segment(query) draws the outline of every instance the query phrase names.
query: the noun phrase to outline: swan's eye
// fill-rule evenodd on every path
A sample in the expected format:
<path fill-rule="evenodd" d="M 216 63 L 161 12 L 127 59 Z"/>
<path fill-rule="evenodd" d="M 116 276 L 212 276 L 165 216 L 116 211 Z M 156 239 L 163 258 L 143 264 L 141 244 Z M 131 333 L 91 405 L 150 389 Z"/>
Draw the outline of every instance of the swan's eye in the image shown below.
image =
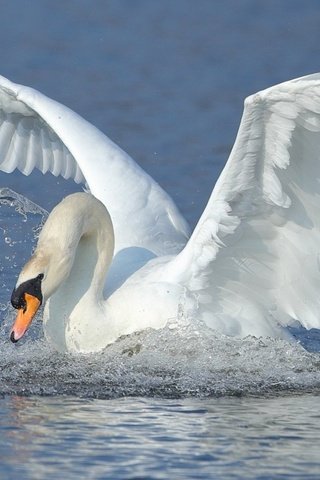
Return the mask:
<path fill-rule="evenodd" d="M 44 278 L 44 274 L 42 273 L 40 274 L 36 277 L 40 280 L 42 280 Z"/>

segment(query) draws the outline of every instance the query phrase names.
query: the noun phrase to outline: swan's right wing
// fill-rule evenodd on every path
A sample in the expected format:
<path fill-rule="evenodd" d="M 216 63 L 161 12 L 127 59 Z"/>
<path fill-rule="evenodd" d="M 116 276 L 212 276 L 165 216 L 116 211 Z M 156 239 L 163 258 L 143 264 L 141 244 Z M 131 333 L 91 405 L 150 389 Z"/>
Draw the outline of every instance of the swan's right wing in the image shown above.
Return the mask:
<path fill-rule="evenodd" d="M 43 173 L 49 172 L 87 184 L 91 192 L 107 206 L 113 220 L 116 236 L 116 250 L 133 247 L 146 248 L 157 254 L 169 253 L 175 251 L 185 243 L 188 233 L 187 225 L 170 198 L 151 177 L 147 174 L 120 148 L 93 126 L 68 108 L 50 99 L 33 89 L 15 84 L 0 76 L 0 169 L 8 173 L 17 169 L 28 176 L 36 167 Z"/>
<path fill-rule="evenodd" d="M 246 101 L 243 116 L 237 138 L 229 159 L 216 185 L 206 208 L 185 249 L 168 265 L 165 276 L 183 284 L 197 296 L 203 319 L 211 326 L 229 334 L 279 335 L 278 322 L 287 325 L 293 318 L 308 328 L 320 328 L 320 73 L 281 84 L 249 97 Z"/>

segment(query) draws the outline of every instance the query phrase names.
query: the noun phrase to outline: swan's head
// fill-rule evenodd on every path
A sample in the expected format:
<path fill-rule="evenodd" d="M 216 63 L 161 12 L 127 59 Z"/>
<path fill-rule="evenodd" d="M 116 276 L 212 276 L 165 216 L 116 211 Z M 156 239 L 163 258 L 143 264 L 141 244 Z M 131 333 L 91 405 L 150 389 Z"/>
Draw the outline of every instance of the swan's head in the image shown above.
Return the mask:
<path fill-rule="evenodd" d="M 63 281 L 68 276 L 70 269 L 70 263 L 61 258 L 59 260 L 55 257 L 48 255 L 44 256 L 38 253 L 36 253 L 23 268 L 19 276 L 16 286 L 12 292 L 11 301 L 14 308 L 18 310 L 17 316 L 11 331 L 10 338 L 12 342 L 16 342 L 24 335 L 41 305 L 57 290 Z"/>
<path fill-rule="evenodd" d="M 18 315 L 11 331 L 10 338 L 12 342 L 16 342 L 23 336 L 43 301 L 43 298 L 41 284 L 44 274 L 40 273 L 36 277 L 26 281 L 17 286 L 14 290 L 11 297 L 11 302 L 14 308 L 18 309 Z"/>

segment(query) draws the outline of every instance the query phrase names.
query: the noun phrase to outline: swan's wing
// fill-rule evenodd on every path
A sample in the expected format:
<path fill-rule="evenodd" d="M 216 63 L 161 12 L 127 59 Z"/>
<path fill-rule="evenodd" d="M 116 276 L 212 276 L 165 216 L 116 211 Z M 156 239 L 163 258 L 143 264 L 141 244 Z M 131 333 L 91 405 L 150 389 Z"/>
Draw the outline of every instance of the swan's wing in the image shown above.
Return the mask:
<path fill-rule="evenodd" d="M 36 167 L 44 173 L 49 172 L 87 184 L 91 192 L 107 206 L 114 224 L 117 250 L 128 247 L 140 247 L 149 249 L 157 254 L 168 253 L 184 245 L 188 234 L 188 227 L 170 198 L 151 177 L 144 172 L 129 156 L 96 128 L 66 107 L 50 99 L 33 89 L 12 83 L 4 77 L 0 77 L 0 169 L 6 172 L 11 172 L 16 169 L 28 176 Z"/>
<path fill-rule="evenodd" d="M 168 265 L 165 275 L 175 281 L 185 284 L 190 291 L 197 292 L 200 311 L 208 324 L 230 334 L 274 335 L 278 333 L 276 323 L 288 324 L 292 319 L 296 319 L 307 328 L 315 327 L 320 328 L 320 73 L 281 84 L 251 96 L 246 100 L 243 116 L 237 138 L 229 159 L 216 185 L 206 208 L 196 228 L 184 250 Z"/>

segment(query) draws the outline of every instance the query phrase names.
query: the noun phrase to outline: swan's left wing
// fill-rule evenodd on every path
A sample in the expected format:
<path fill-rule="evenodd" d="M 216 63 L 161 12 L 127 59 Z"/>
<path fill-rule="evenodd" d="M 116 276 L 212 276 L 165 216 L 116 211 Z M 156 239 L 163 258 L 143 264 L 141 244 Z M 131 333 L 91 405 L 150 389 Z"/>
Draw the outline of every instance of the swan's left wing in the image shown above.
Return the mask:
<path fill-rule="evenodd" d="M 188 227 L 172 200 L 152 178 L 145 172 L 119 147 L 95 127 L 67 107 L 47 97 L 34 89 L 16 84 L 0 76 L 0 171 L 11 172 L 17 169 L 28 176 L 36 167 L 43 173 L 49 172 L 87 184 L 91 192 L 106 205 L 111 215 L 114 225 L 116 241 L 116 251 L 131 248 L 143 250 L 147 249 L 156 254 L 172 253 L 183 246 L 188 236 Z"/>
<path fill-rule="evenodd" d="M 244 112 L 237 138 L 229 159 L 216 185 L 206 208 L 196 228 L 184 250 L 168 266 L 164 275 L 187 286 L 188 290 L 196 293 L 203 319 L 211 326 L 229 334 L 278 335 L 278 323 L 286 325 L 294 318 L 307 328 L 320 328 L 320 73 L 281 84 L 251 96 L 246 100 Z"/>

